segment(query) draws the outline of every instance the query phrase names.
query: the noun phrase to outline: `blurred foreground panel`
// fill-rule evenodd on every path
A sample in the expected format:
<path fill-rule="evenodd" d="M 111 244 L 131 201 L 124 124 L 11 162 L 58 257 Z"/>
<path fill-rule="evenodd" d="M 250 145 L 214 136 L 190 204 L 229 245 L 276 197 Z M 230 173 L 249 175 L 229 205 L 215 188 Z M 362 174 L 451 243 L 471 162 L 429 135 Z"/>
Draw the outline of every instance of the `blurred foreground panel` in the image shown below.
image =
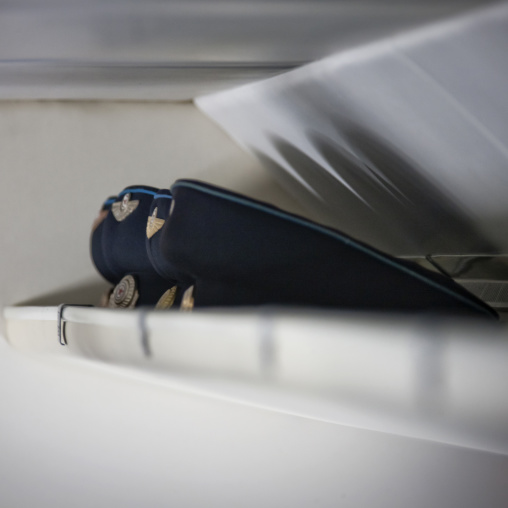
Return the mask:
<path fill-rule="evenodd" d="M 505 327 L 465 320 L 414 319 L 407 316 L 269 309 L 234 312 L 227 310 L 187 313 L 157 311 L 146 314 L 146 337 L 152 354 L 145 354 L 139 328 L 140 312 L 68 307 L 65 312 L 67 346 L 60 346 L 56 332 L 57 307 L 23 307 L 6 309 L 9 338 L 16 351 L 0 339 L 0 394 L 4 410 L 0 422 L 0 490 L 3 503 L 8 507 L 155 506 L 223 507 L 296 506 L 395 508 L 439 506 L 505 508 L 508 502 L 508 439 L 506 387 L 508 347 Z"/>
<path fill-rule="evenodd" d="M 195 0 L 162 2 L 154 0 L 143 2 L 124 0 L 91 1 L 77 0 L 72 1 L 52 0 L 42 2 L 32 1 L 0 1 L 0 99 L 103 99 L 186 100 L 201 94 L 271 76 L 353 45 L 366 42 L 403 29 L 450 15 L 482 3 L 478 0 L 419 1 L 405 2 L 400 0 L 334 1 L 301 1 L 295 0 L 268 2 L 232 1 L 210 2 Z"/>

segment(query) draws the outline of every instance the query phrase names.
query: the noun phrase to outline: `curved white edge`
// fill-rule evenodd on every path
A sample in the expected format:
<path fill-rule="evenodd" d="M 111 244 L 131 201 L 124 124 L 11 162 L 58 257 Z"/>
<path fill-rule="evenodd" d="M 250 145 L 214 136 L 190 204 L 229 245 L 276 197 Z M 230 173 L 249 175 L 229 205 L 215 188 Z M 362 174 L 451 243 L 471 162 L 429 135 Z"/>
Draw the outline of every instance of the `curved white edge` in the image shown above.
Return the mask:
<path fill-rule="evenodd" d="M 140 316 L 147 313 L 141 310 L 114 309 L 95 308 L 75 306 L 64 307 L 62 317 L 66 322 L 113 327 L 126 328 L 128 329 L 139 326 Z"/>
<path fill-rule="evenodd" d="M 508 404 L 503 387 L 508 383 L 508 344 L 505 327 L 467 321 L 433 320 L 414 317 L 283 309 L 212 310 L 183 313 L 172 311 L 116 310 L 69 306 L 64 309 L 63 318 L 67 323 L 68 346 L 59 345 L 57 334 L 58 307 L 11 307 L 4 310 L 10 342 L 17 349 L 31 353 L 55 354 L 66 361 L 73 356 L 77 361 L 94 360 L 94 365 L 159 376 L 194 391 L 236 402 L 331 422 L 508 454 Z"/>

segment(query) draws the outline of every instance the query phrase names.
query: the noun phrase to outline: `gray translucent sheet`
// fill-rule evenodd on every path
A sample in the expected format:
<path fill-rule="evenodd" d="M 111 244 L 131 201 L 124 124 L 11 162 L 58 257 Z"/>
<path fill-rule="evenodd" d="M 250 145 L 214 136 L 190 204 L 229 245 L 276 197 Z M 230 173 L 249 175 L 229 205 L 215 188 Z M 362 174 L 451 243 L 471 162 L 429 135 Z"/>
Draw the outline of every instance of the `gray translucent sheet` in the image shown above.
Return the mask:
<path fill-rule="evenodd" d="M 275 78 L 198 99 L 197 104 L 241 144 L 255 154 L 297 195 L 319 213 L 324 221 L 378 247 L 398 255 L 479 255 L 506 254 L 508 250 L 508 104 L 506 97 L 508 78 L 508 3 L 484 8 L 453 19 L 343 52 Z"/>

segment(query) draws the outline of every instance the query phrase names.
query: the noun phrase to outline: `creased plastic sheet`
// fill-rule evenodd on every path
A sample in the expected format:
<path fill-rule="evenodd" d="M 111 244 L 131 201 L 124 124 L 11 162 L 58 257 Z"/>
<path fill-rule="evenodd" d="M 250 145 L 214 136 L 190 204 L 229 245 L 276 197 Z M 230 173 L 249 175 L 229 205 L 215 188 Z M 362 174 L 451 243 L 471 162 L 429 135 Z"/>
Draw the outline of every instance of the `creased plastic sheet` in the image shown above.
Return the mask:
<path fill-rule="evenodd" d="M 452 254 L 498 254 L 507 252 L 508 192 L 508 106 L 506 100 L 506 84 L 508 80 L 508 4 L 502 4 L 344 52 L 274 78 L 197 99 L 196 104 L 241 144 L 262 160 L 292 192 L 318 212 L 322 220 L 380 248 L 399 255 Z"/>

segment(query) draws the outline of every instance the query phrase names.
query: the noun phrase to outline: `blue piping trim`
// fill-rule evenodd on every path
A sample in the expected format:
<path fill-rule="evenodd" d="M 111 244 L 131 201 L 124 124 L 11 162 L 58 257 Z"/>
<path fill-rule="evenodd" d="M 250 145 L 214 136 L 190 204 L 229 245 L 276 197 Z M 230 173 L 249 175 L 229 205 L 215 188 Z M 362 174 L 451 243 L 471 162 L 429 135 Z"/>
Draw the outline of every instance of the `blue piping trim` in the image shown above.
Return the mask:
<path fill-rule="evenodd" d="M 369 249 L 349 238 L 345 237 L 338 233 L 327 229 L 319 225 L 311 223 L 303 219 L 290 216 L 284 213 L 247 200 L 242 198 L 226 194 L 191 183 L 183 182 L 181 183 L 176 183 L 171 187 L 171 191 L 177 187 L 186 187 L 234 202 L 252 208 L 256 209 L 280 218 L 309 228 L 341 241 L 341 242 L 377 259 L 383 263 L 401 271 L 446 294 L 460 301 L 465 304 L 493 317 L 496 317 L 486 309 L 480 306 L 459 294 L 448 289 L 412 270 L 405 266 L 400 265 L 396 263 L 376 252 Z"/>
<path fill-rule="evenodd" d="M 111 198 L 107 200 L 103 203 L 103 206 L 106 206 L 111 204 L 115 202 L 116 200 L 116 198 Z"/>
<path fill-rule="evenodd" d="M 154 196 L 154 200 L 155 199 L 163 198 L 172 199 L 172 197 L 171 195 L 163 194 L 155 194 Z"/>
<path fill-rule="evenodd" d="M 120 197 L 128 193 L 140 193 L 149 195 L 154 196 L 156 195 L 156 192 L 147 190 L 148 189 L 137 188 L 134 188 L 130 189 L 126 189 L 119 194 L 118 197 Z"/>

